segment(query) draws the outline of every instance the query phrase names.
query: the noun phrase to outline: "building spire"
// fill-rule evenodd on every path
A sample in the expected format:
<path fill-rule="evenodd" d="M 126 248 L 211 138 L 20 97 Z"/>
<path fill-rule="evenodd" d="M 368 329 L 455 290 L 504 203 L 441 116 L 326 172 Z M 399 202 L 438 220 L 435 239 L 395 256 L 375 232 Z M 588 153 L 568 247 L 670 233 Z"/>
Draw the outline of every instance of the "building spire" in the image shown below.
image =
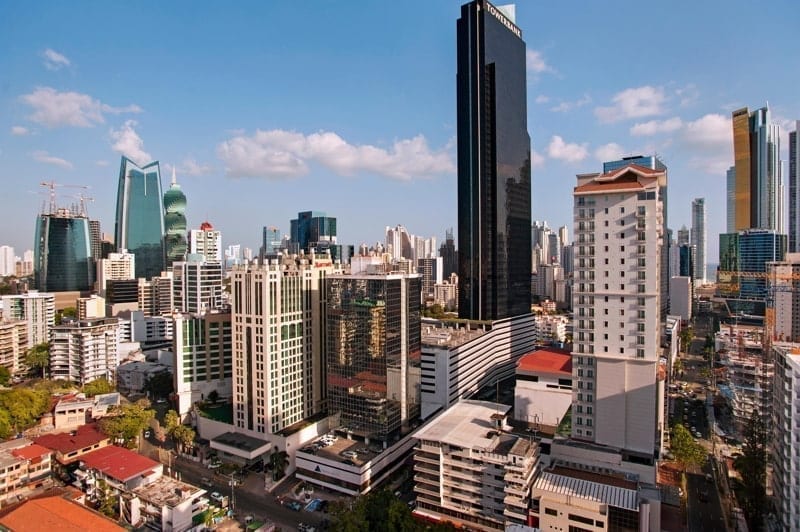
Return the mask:
<path fill-rule="evenodd" d="M 176 171 L 175 166 L 173 166 L 172 171 L 171 185 L 173 185 L 173 186 L 177 184 L 176 181 Z"/>

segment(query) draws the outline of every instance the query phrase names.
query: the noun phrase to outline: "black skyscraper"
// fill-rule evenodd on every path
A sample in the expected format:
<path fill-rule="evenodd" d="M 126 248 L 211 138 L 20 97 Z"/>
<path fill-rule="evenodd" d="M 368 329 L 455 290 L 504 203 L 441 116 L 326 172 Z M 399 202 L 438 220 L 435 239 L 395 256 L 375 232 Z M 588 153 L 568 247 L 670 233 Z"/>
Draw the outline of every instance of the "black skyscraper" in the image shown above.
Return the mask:
<path fill-rule="evenodd" d="M 531 223 L 530 140 L 526 122 L 526 46 L 516 25 L 496 7 L 484 0 L 476 0 L 463 6 L 457 25 L 458 199 L 459 291 L 459 313 L 462 318 L 492 320 L 530 313 L 531 249 L 530 227 Z"/>

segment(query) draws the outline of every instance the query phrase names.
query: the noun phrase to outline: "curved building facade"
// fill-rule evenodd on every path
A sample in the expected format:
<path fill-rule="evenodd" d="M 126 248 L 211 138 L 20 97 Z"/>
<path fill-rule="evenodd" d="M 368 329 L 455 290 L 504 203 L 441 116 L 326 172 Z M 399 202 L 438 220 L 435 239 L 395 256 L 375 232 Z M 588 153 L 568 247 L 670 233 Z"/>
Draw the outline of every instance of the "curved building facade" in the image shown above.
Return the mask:
<path fill-rule="evenodd" d="M 159 162 L 155 161 L 141 167 L 123 155 L 121 162 L 117 201 L 115 236 L 116 249 L 126 249 L 135 256 L 136 278 L 149 278 L 157 276 L 165 269 L 164 236 L 164 214 Z"/>
<path fill-rule="evenodd" d="M 173 263 L 183 261 L 188 248 L 186 236 L 187 225 L 185 213 L 186 207 L 186 197 L 177 183 L 174 168 L 170 189 L 164 195 L 163 201 L 165 213 L 164 215 L 165 235 L 165 248 L 167 267 L 170 267 Z"/>
<path fill-rule="evenodd" d="M 94 282 L 94 262 L 92 254 L 89 221 L 87 217 L 77 215 L 67 209 L 59 209 L 52 213 L 39 215 L 36 224 L 34 268 L 37 289 L 44 292 L 83 291 L 91 290 Z"/>

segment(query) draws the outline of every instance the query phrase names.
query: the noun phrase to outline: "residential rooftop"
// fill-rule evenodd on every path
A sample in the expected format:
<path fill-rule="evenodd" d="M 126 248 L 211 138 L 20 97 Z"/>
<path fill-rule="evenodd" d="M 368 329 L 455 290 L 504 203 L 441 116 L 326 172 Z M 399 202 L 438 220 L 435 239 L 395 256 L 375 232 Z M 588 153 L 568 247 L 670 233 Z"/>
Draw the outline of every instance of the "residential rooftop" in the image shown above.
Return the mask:
<path fill-rule="evenodd" d="M 94 532 L 116 532 L 126 530 L 111 520 L 84 506 L 60 496 L 46 496 L 25 501 L 18 506 L 11 508 L 4 515 L 0 516 L 0 525 L 6 529 L 18 532 L 49 530 L 63 532 L 83 532 L 87 530 Z"/>
<path fill-rule="evenodd" d="M 205 490 L 192 485 L 167 476 L 162 476 L 153 482 L 136 488 L 132 491 L 139 497 L 157 506 L 164 507 L 162 506 L 175 507 L 185 501 L 205 493 Z"/>
<path fill-rule="evenodd" d="M 98 428 L 96 424 L 89 424 L 78 427 L 76 431 L 64 433 L 43 435 L 35 439 L 34 442 L 50 449 L 61 453 L 65 455 L 85 448 L 93 446 L 108 439 L 108 436 L 102 433 Z"/>
<path fill-rule="evenodd" d="M 507 405 L 487 401 L 465 400 L 456 404 L 419 430 L 415 436 L 418 440 L 425 440 L 436 441 L 459 447 L 492 451 L 496 448 L 499 442 L 496 437 L 498 429 L 495 414 L 507 414 L 511 407 Z"/>
<path fill-rule="evenodd" d="M 491 329 L 482 322 L 450 322 L 427 319 L 423 320 L 421 334 L 421 343 L 424 345 L 440 347 L 454 348 L 467 343 L 481 336 Z"/>
<path fill-rule="evenodd" d="M 521 371 L 535 373 L 545 373 L 572 376 L 572 354 L 568 351 L 552 347 L 545 347 L 522 356 L 519 361 L 517 367 L 517 371 Z"/>
<path fill-rule="evenodd" d="M 613 482 L 619 479 L 577 470 L 560 467 L 542 472 L 534 484 L 534 493 L 545 491 L 565 496 L 565 497 L 583 499 L 633 511 L 639 511 L 637 490 L 618 486 Z M 592 475 L 592 480 L 586 478 Z"/>
<path fill-rule="evenodd" d="M 112 478 L 121 482 L 126 482 L 134 477 L 147 475 L 162 465 L 151 459 L 124 448 L 116 446 L 108 446 L 85 454 L 80 459 L 88 468 L 97 470 Z"/>

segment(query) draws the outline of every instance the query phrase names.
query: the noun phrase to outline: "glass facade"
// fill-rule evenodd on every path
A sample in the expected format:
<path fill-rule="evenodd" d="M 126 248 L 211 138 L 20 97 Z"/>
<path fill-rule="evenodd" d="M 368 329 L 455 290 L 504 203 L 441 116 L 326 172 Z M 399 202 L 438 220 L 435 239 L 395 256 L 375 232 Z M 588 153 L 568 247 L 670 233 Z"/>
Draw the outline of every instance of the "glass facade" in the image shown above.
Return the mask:
<path fill-rule="evenodd" d="M 165 242 L 166 264 L 169 267 L 175 262 L 183 260 L 188 249 L 186 234 L 187 230 L 187 223 L 185 215 L 186 205 L 186 197 L 179 186 L 176 182 L 173 174 L 173 181 L 169 189 L 164 195 L 163 201 L 164 205 Z"/>
<path fill-rule="evenodd" d="M 164 270 L 165 264 L 164 241 L 164 214 L 159 164 L 157 160 L 141 168 L 125 157 L 122 156 L 118 190 L 115 235 L 115 243 L 118 249 L 126 249 L 135 256 L 136 278 L 147 278 L 156 277 Z"/>
<path fill-rule="evenodd" d="M 413 428 L 420 415 L 421 338 L 420 333 L 420 276 L 387 275 L 363 276 L 333 275 L 326 279 L 327 300 L 326 341 L 327 357 L 327 401 L 329 414 L 339 414 L 341 429 L 360 438 L 372 441 L 393 442 Z"/>
<path fill-rule="evenodd" d="M 52 214 L 42 214 L 37 217 L 34 268 L 37 288 L 41 291 L 53 292 L 70 291 L 87 291 L 93 289 L 95 268 L 92 255 L 90 227 L 88 218 L 74 215 L 66 209 L 60 209 Z"/>
<path fill-rule="evenodd" d="M 526 48 L 519 29 L 499 10 L 485 0 L 476 0 L 463 6 L 457 25 L 457 96 L 459 291 L 459 313 L 462 318 L 492 320 L 530 313 L 531 295 L 531 206 L 530 139 L 527 128 L 526 79 Z"/>

